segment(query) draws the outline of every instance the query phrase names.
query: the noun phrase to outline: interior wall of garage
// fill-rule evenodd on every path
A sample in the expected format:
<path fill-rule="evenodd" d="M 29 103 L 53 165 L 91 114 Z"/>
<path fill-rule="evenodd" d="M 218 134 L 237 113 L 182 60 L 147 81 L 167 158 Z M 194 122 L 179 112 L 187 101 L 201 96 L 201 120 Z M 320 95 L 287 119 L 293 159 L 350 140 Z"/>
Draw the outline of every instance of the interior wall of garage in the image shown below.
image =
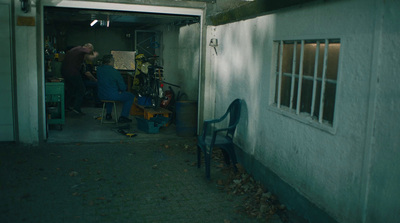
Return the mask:
<path fill-rule="evenodd" d="M 170 89 L 167 87 L 171 86 L 176 94 L 181 93 L 185 93 L 187 96 L 182 100 L 191 100 L 195 101 L 198 100 L 199 92 L 200 58 L 200 36 L 201 32 L 199 23 L 189 25 L 180 27 L 171 25 L 166 25 L 158 27 L 156 29 L 162 32 L 163 40 L 162 46 L 164 71 L 164 80 L 169 83 L 180 86 L 177 87 L 165 84 L 165 90 Z"/>
<path fill-rule="evenodd" d="M 208 70 L 215 84 L 205 88 L 205 98 L 213 98 L 208 94 L 215 94 L 215 103 L 209 105 L 205 103 L 205 115 L 214 112 L 216 117 L 224 113 L 230 102 L 236 98 L 242 98 L 244 102 L 241 119 L 235 136 L 240 160 L 256 179 L 262 181 L 269 189 L 278 194 L 283 202 L 314 222 L 395 222 L 399 215 L 399 192 L 395 188 L 399 183 L 399 154 L 396 148 L 400 145 L 399 138 L 391 133 L 399 133 L 399 127 L 392 121 L 399 116 L 399 99 L 392 96 L 398 93 L 399 78 L 394 70 L 399 70 L 399 53 L 396 49 L 397 43 L 393 38 L 399 38 L 399 31 L 393 23 L 400 20 L 398 12 L 400 7 L 396 1 L 362 0 L 321 2 L 303 7 L 294 7 L 252 19 L 214 27 L 215 31 L 208 32 L 207 43 L 212 38 L 218 38 L 218 54 L 212 53 L 213 48 L 209 46 L 207 55 L 211 55 L 213 60 L 205 60 L 212 65 Z M 273 46 L 274 40 L 321 39 L 340 38 L 341 43 L 335 116 L 333 127 L 327 128 L 302 121 L 299 117 L 280 111 L 272 105 L 274 96 L 276 51 Z M 314 206 L 323 212 L 315 212 L 309 206 Z"/>
<path fill-rule="evenodd" d="M 187 96 L 186 100 L 197 101 L 199 94 L 199 86 L 200 64 L 199 65 L 200 57 L 200 28 L 200 24 L 196 23 L 188 26 L 184 26 L 179 29 L 179 49 L 178 72 L 177 72 L 181 88 L 181 92 L 186 94 Z"/>
<path fill-rule="evenodd" d="M 121 51 L 134 51 L 134 30 L 129 28 L 99 27 L 90 27 L 88 24 L 87 27 L 81 26 L 65 26 L 49 27 L 49 32 L 54 33 L 62 33 L 62 35 L 53 35 L 60 37 L 57 39 L 59 47 L 56 49 L 65 51 L 69 48 L 77 46 L 81 46 L 87 43 L 92 43 L 99 54 L 100 58 L 106 54 L 110 54 L 112 50 Z M 51 34 L 45 32 L 45 40 L 48 36 L 46 34 Z"/>
<path fill-rule="evenodd" d="M 113 28 L 82 26 L 77 26 L 60 25 L 56 26 L 45 26 L 44 33 L 44 39 L 46 40 L 51 38 L 55 38 L 56 45 L 52 46 L 59 51 L 67 52 L 68 49 L 77 46 L 81 46 L 87 43 L 93 43 L 95 50 L 100 54 L 94 61 L 95 63 L 103 57 L 104 55 L 111 54 L 111 51 L 134 51 L 134 30 L 126 28 Z M 61 66 L 62 62 L 56 61 L 52 61 L 52 70 L 51 74 L 57 77 L 61 77 Z"/>

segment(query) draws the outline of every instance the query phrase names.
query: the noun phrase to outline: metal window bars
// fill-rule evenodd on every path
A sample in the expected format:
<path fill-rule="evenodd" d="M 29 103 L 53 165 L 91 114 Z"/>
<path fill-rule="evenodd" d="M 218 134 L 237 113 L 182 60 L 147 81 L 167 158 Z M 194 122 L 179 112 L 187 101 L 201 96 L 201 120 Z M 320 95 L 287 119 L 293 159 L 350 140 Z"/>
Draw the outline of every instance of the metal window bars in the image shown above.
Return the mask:
<path fill-rule="evenodd" d="M 312 90 L 310 114 L 311 117 L 315 113 L 316 107 L 317 94 L 319 93 L 319 109 L 318 122 L 321 123 L 323 122 L 326 82 L 336 84 L 337 81 L 332 79 L 327 79 L 327 70 L 329 50 L 329 42 L 338 42 L 338 39 L 329 40 L 328 38 L 323 40 L 303 40 L 285 41 L 281 40 L 278 42 L 279 46 L 278 51 L 279 58 L 277 77 L 278 78 L 276 104 L 277 108 L 281 108 L 282 86 L 283 76 L 291 77 L 289 110 L 294 110 L 294 98 L 297 97 L 296 101 L 295 110 L 296 115 L 299 115 L 301 111 L 301 99 L 303 79 L 312 80 Z M 314 69 L 313 76 L 303 76 L 305 43 L 315 43 L 315 48 Z M 293 55 L 291 59 L 292 68 L 291 73 L 284 73 L 283 61 L 284 59 L 284 44 L 293 44 Z M 325 45 L 324 48 L 323 62 L 322 73 L 322 77 L 318 77 L 319 62 L 321 42 Z M 298 43 L 301 43 L 300 55 L 299 68 L 298 75 L 296 72 Z M 321 82 L 321 91 L 317 93 L 317 88 L 318 82 Z M 298 79 L 297 88 L 297 95 L 295 91 L 295 80 Z"/>

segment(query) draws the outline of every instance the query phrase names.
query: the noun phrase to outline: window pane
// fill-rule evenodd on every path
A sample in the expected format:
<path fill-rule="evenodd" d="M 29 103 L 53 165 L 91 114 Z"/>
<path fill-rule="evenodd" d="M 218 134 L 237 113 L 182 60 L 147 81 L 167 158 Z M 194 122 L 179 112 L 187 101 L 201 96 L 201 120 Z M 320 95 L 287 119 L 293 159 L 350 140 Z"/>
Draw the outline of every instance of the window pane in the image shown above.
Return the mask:
<path fill-rule="evenodd" d="M 311 113 L 312 92 L 313 88 L 313 81 L 311 80 L 304 79 L 302 80 L 301 99 L 301 103 L 300 112 L 304 112 Z"/>
<path fill-rule="evenodd" d="M 327 69 L 326 78 L 333 80 L 337 80 L 338 64 L 340 47 L 340 43 L 330 43 L 329 46 L 328 54 Z"/>
<path fill-rule="evenodd" d="M 292 73 L 292 69 L 293 53 L 294 44 L 284 44 L 283 50 L 282 71 L 285 73 Z"/>
<path fill-rule="evenodd" d="M 289 107 L 290 105 L 290 97 L 291 81 L 291 77 L 289 77 L 284 75 L 282 76 L 281 93 L 281 105 L 283 105 Z"/>
<path fill-rule="evenodd" d="M 303 69 L 303 75 L 308 76 L 312 76 L 314 75 L 314 71 L 315 57 L 316 43 L 308 43 L 304 45 L 304 50 Z"/>
<path fill-rule="evenodd" d="M 280 60 L 279 62 L 280 58 L 280 49 L 281 45 L 280 42 L 276 42 L 277 47 L 276 51 L 277 49 L 276 53 L 277 52 L 276 67 L 276 72 L 279 73 L 279 68 L 280 70 L 279 64 Z M 278 86 L 277 84 L 276 86 Z"/>
<path fill-rule="evenodd" d="M 275 87 L 276 85 L 275 90 L 275 94 L 274 101 L 277 105 L 278 103 L 278 97 L 277 99 L 278 95 L 278 90 L 279 80 L 279 76 L 277 73 L 276 78 L 275 83 L 276 81 Z"/>
<path fill-rule="evenodd" d="M 293 98 L 293 105 L 292 107 L 295 111 L 297 107 L 297 106 L 298 86 L 298 77 L 295 77 L 294 80 Z"/>
<path fill-rule="evenodd" d="M 318 61 L 318 69 L 317 76 L 318 78 L 322 78 L 323 64 L 324 59 L 325 45 L 326 44 L 322 43 L 321 42 L 320 47 Z"/>
<path fill-rule="evenodd" d="M 299 73 L 300 67 L 300 62 L 301 48 L 301 44 L 299 41 L 296 48 L 296 66 L 295 64 L 296 68 L 295 66 L 296 70 L 295 68 L 295 74 L 299 74 L 300 72 Z"/>
<path fill-rule="evenodd" d="M 321 88 L 321 81 L 317 81 L 316 91 L 315 100 L 315 105 L 314 112 L 312 116 L 316 118 L 317 120 L 319 117 L 320 104 Z"/>
<path fill-rule="evenodd" d="M 335 102 L 336 88 L 336 84 L 327 82 L 325 86 L 325 94 L 324 103 L 323 120 L 327 121 L 331 124 L 333 123 L 333 119 L 335 107 L 334 108 Z"/>

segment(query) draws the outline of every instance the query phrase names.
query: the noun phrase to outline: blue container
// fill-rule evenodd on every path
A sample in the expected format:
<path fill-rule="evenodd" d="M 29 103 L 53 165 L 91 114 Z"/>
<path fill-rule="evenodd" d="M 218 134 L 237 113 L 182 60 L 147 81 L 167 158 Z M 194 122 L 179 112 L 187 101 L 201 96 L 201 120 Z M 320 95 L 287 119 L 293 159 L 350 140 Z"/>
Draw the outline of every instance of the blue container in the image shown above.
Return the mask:
<path fill-rule="evenodd" d="M 152 105 L 151 100 L 151 98 L 147 97 L 138 97 L 138 105 L 145 106 L 150 106 Z"/>
<path fill-rule="evenodd" d="M 163 127 L 163 123 L 159 123 L 151 120 L 147 120 L 141 117 L 136 116 L 137 124 L 138 129 L 147 133 L 159 133 L 159 129 L 162 125 Z"/>
<path fill-rule="evenodd" d="M 197 101 L 177 101 L 176 104 L 176 131 L 178 136 L 188 137 L 195 136 L 197 133 Z"/>

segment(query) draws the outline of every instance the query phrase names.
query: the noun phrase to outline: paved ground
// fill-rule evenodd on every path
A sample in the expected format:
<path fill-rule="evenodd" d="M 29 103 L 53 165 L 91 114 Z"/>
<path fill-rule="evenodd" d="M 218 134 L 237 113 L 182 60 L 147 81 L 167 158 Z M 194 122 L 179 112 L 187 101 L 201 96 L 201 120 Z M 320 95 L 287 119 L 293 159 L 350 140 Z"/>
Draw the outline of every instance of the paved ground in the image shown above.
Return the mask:
<path fill-rule="evenodd" d="M 196 163 L 196 150 L 194 138 L 183 138 L 179 140 L 170 141 L 166 140 L 145 142 L 132 140 L 128 142 L 112 143 L 89 143 L 45 144 L 38 146 L 18 146 L 11 144 L 0 144 L 0 222 L 49 222 L 53 223 L 62 222 L 119 222 L 219 222 L 223 223 L 246 222 L 266 222 L 265 219 L 252 218 L 241 211 L 242 197 L 238 195 L 230 194 L 220 188 L 218 180 L 226 178 L 226 169 L 217 167 L 218 163 L 214 162 L 211 174 L 212 180 L 208 182 L 205 178 L 204 168 L 198 169 Z M 278 216 L 274 216 L 267 222 L 280 223 L 281 221 Z"/>

